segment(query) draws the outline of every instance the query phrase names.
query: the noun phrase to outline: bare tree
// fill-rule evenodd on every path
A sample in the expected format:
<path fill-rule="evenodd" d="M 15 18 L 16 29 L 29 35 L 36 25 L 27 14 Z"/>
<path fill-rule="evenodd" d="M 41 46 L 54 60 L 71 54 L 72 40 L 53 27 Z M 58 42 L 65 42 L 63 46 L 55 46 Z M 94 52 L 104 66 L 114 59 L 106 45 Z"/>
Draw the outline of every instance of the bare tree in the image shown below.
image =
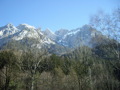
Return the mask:
<path fill-rule="evenodd" d="M 40 69 L 38 69 L 41 62 L 48 54 L 44 51 L 39 53 L 40 52 L 35 52 L 32 50 L 31 52 L 31 50 L 28 52 L 23 53 L 22 57 L 21 55 L 22 65 L 23 71 L 25 71 L 30 75 L 31 81 L 31 85 L 30 90 L 34 90 L 35 78 L 36 73 L 41 71 L 38 70 Z"/>
<path fill-rule="evenodd" d="M 109 41 L 108 41 L 109 43 L 107 44 L 110 44 L 110 48 L 108 48 L 106 46 L 106 50 L 108 49 L 108 53 L 109 52 L 110 52 L 115 56 L 114 60 L 118 60 L 119 62 L 120 58 L 120 8 L 115 9 L 111 14 L 106 14 L 102 11 L 101 11 L 95 15 L 90 18 L 90 25 L 91 25 L 95 28 L 99 30 L 104 33 L 107 37 Z M 111 50 L 109 50 L 110 49 L 111 47 Z"/>

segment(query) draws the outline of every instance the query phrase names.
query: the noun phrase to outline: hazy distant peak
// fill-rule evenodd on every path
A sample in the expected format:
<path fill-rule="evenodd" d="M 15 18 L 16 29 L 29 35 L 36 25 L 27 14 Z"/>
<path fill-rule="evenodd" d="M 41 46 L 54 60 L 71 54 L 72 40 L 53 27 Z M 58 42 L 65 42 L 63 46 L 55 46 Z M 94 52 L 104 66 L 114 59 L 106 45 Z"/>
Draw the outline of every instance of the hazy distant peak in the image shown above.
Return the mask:
<path fill-rule="evenodd" d="M 54 32 L 53 32 L 49 29 L 48 28 L 43 32 L 54 34 Z"/>
<path fill-rule="evenodd" d="M 68 32 L 70 30 L 66 29 L 60 29 L 56 31 L 56 33 L 59 32 Z"/>
<path fill-rule="evenodd" d="M 55 32 L 55 34 L 59 36 L 62 36 L 69 32 L 69 30 L 65 29 L 61 29 Z"/>
<path fill-rule="evenodd" d="M 81 28 L 85 30 L 88 29 L 86 30 L 93 28 L 92 26 L 86 24 L 81 27 Z"/>

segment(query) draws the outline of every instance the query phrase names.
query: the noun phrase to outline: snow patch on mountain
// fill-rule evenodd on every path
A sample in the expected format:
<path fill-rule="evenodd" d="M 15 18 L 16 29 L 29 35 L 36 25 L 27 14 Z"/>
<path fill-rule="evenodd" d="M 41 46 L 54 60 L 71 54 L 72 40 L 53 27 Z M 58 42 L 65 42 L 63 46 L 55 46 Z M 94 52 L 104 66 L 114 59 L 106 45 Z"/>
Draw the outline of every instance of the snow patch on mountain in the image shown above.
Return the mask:
<path fill-rule="evenodd" d="M 18 31 L 18 29 L 14 26 L 12 24 L 8 24 L 2 27 L 0 27 L 0 39 L 7 37 L 11 35 L 12 35 Z"/>
<path fill-rule="evenodd" d="M 70 36 L 74 35 L 80 31 L 79 27 L 78 29 L 69 31 L 68 33 L 64 35 L 63 39 L 66 38 L 69 34 Z"/>
<path fill-rule="evenodd" d="M 32 46 L 30 47 L 35 46 L 37 47 L 35 48 L 39 48 L 44 47 L 44 45 L 56 44 L 55 43 L 55 42 L 51 40 L 46 36 L 38 29 L 37 29 L 34 27 L 27 24 L 20 24 L 20 25 L 16 27 L 11 24 L 8 24 L 2 27 L 0 27 L 0 43 L 1 41 L 0 45 L 3 45 L 10 41 L 14 40 L 19 42 L 19 41 L 23 43 L 28 43 Z"/>
<path fill-rule="evenodd" d="M 96 38 L 96 36 L 101 36 L 102 38 L 102 33 L 101 33 L 90 26 L 88 25 L 84 25 L 83 27 L 71 30 L 66 33 L 60 38 L 57 40 L 57 44 L 58 42 L 59 44 L 65 46 L 74 48 L 73 47 L 81 46 L 80 45 L 92 46 L 92 43 L 89 42 L 92 42 L 93 37 L 94 38 Z"/>
<path fill-rule="evenodd" d="M 81 45 L 91 46 L 97 43 L 98 41 L 99 43 L 98 39 L 99 39 L 101 43 L 102 41 L 103 39 L 104 41 L 104 37 L 101 32 L 100 32 L 88 25 L 84 25 L 83 27 L 71 30 L 63 29 L 61 29 L 55 32 L 56 33 L 51 32 L 51 30 L 47 29 L 45 31 L 41 31 L 41 29 L 37 29 L 33 26 L 31 26 L 27 24 L 20 24 L 20 25 L 16 27 L 11 24 L 8 24 L 8 25 L 1 27 L 0 28 L 0 43 L 1 41 L 0 45 L 4 45 L 6 43 L 11 40 L 14 40 L 19 41 L 23 43 L 26 43 L 32 47 L 43 48 L 41 47 L 45 47 L 49 46 L 48 47 L 52 44 L 52 45 L 54 44 L 67 47 L 73 48 L 77 47 Z M 102 40 L 101 39 L 102 37 Z"/>
<path fill-rule="evenodd" d="M 35 27 L 27 24 L 21 24 L 18 26 L 16 27 L 21 30 L 28 29 L 35 29 Z"/>

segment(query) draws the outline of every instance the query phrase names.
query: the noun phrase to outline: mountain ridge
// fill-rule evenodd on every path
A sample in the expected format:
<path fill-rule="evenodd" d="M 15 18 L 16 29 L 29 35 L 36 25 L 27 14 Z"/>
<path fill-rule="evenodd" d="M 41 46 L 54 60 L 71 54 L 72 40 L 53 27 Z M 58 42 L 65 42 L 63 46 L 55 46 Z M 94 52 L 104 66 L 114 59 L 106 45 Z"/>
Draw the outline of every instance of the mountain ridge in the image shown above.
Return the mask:
<path fill-rule="evenodd" d="M 4 44 L 11 40 L 16 40 L 17 41 L 24 40 L 24 38 L 33 38 L 39 41 L 39 43 L 38 43 L 41 47 L 43 43 L 44 44 L 56 44 L 54 42 L 45 36 L 44 36 L 42 32 L 41 34 L 41 31 L 35 28 L 34 27 L 27 24 L 20 24 L 20 25 L 16 27 L 10 24 L 8 24 L 6 25 L 1 28 L 0 29 L 1 34 L 2 33 L 0 41 L 1 41 L 1 44 Z M 4 43 L 3 41 L 4 39 Z M 6 32 L 8 33 L 5 33 Z"/>
<path fill-rule="evenodd" d="M 63 52 L 61 53 L 65 53 L 65 48 L 70 48 L 71 50 L 78 47 L 83 46 L 93 47 L 97 45 L 98 44 L 100 44 L 107 40 L 107 38 L 99 31 L 98 31 L 94 28 L 89 25 L 85 25 L 82 27 L 71 30 L 63 29 L 61 29 L 53 33 L 51 30 L 47 29 L 44 31 L 43 31 L 40 29 L 38 29 L 33 26 L 26 24 L 21 24 L 16 27 L 15 26 L 11 24 L 8 24 L 0 28 L 0 47 L 3 46 L 9 42 L 13 40 L 14 41 L 19 42 L 23 44 L 29 45 L 30 47 L 34 47 L 39 49 L 43 48 L 47 48 L 49 51 L 54 53 L 55 52 L 60 53 L 56 51 L 59 49 L 63 49 L 64 50 L 58 50 Z M 32 40 L 34 41 L 29 41 Z M 50 49 L 52 50 L 49 50 Z"/>

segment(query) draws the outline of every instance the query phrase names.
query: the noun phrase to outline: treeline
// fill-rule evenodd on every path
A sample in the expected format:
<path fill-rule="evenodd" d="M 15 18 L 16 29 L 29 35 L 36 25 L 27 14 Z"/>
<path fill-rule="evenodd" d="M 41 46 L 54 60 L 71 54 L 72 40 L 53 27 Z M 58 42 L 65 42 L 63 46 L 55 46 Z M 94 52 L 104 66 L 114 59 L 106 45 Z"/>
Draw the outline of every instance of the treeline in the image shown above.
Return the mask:
<path fill-rule="evenodd" d="M 1 50 L 0 53 L 0 90 L 119 90 L 120 88 L 120 58 L 119 60 L 120 52 L 120 45 L 115 43 L 111 43 L 111 44 L 100 45 L 92 49 L 85 46 L 81 47 L 77 49 L 71 53 L 65 55 L 59 56 L 58 56 L 54 54 L 50 54 L 46 51 L 38 52 L 40 51 L 30 50 L 26 51 L 16 50 Z"/>

